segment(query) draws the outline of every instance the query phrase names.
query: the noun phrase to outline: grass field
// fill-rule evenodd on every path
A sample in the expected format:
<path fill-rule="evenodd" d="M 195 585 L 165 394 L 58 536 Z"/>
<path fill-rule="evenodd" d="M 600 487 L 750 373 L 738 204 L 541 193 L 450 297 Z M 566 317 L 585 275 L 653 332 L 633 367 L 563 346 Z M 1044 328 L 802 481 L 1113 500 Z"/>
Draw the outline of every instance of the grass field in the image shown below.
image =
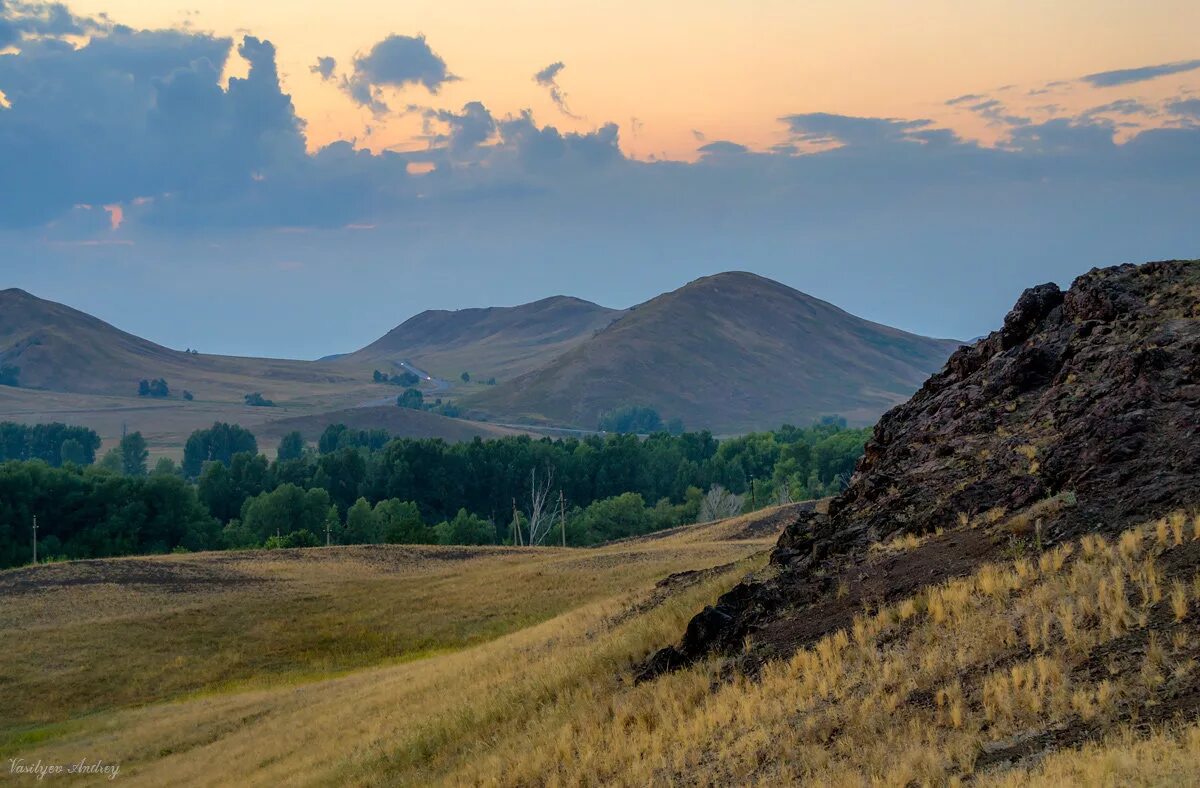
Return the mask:
<path fill-rule="evenodd" d="M 681 633 L 691 615 L 748 572 L 768 573 L 764 551 L 776 537 L 769 512 L 593 549 L 363 548 L 131 559 L 44 567 L 0 574 L 7 648 L 0 683 L 8 700 L 0 757 L 52 763 L 105 760 L 135 784 L 502 784 L 765 784 L 1195 785 L 1200 759 L 1194 700 L 1200 693 L 1200 575 L 1200 522 L 1182 513 L 1130 531 L 1111 543 L 1097 536 L 996 564 L 860 614 L 850 627 L 745 676 L 719 658 L 636 685 L 630 666 Z"/>
<path fill-rule="evenodd" d="M 356 781 L 388 775 L 431 776 L 473 743 L 453 731 L 478 712 L 500 720 L 541 696 L 604 675 L 616 682 L 624 667 L 678 631 L 697 607 L 737 580 L 775 540 L 777 519 L 764 529 L 759 515 L 591 549 L 450 548 L 390 546 L 182 555 L 66 563 L 0 573 L 0 628 L 6 644 L 0 668 L 6 702 L 0 712 L 0 757 L 50 762 L 100 758 L 122 764 L 122 779 L 223 783 L 238 780 Z M 495 685 L 500 671 L 521 699 L 510 708 Z M 460 703 L 489 697 L 499 706 L 466 712 Z M 655 585 L 670 574 L 713 569 L 672 579 L 663 588 Z M 567 670 L 581 660 L 590 667 Z"/>

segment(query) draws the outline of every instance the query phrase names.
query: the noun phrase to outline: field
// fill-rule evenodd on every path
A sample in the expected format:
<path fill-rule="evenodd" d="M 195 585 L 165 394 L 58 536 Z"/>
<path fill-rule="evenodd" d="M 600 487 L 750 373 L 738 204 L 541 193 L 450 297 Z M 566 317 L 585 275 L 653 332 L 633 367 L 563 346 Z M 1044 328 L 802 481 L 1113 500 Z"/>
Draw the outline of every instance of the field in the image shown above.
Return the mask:
<path fill-rule="evenodd" d="M 0 719 L 0 756 L 52 763 L 100 758 L 121 764 L 123 778 L 157 785 L 169 781 L 219 783 L 237 780 L 326 782 L 433 778 L 549 698 L 568 692 L 597 691 L 596 681 L 623 683 L 629 664 L 678 632 L 695 610 L 759 563 L 784 522 L 780 512 L 767 513 L 589 549 L 452 548 L 389 546 L 163 556 L 57 564 L 0 573 L 0 626 L 6 645 L 0 668 L 6 701 Z"/>
<path fill-rule="evenodd" d="M 118 444 L 123 431 L 140 431 L 149 443 L 151 465 L 159 456 L 180 460 L 184 444 L 193 430 L 210 427 L 216 420 L 245 426 L 258 437 L 260 451 L 272 457 L 280 436 L 291 429 L 299 430 L 312 443 L 330 423 L 345 423 L 358 429 L 385 428 L 395 437 L 439 437 L 451 442 L 468 440 L 477 435 L 486 439 L 518 432 L 487 423 L 447 418 L 433 413 L 399 408 L 393 403 L 399 388 L 379 385 L 367 389 L 366 385 L 306 401 L 281 401 L 278 407 L 253 407 L 227 400 L 165 400 L 41 391 L 0 387 L 0 420 L 29 424 L 58 422 L 89 427 L 102 437 L 101 453 Z M 389 404 L 366 407 L 346 407 L 347 403 L 371 402 L 386 398 Z"/>
<path fill-rule="evenodd" d="M 125 559 L 48 566 L 0 574 L 7 648 L 0 680 L 7 698 L 0 756 L 54 764 L 103 759 L 135 784 L 790 784 L 1171 785 L 1196 784 L 1200 737 L 1194 714 L 1200 693 L 1200 575 L 1200 519 L 1181 511 L 1108 540 L 1096 535 L 995 563 L 860 612 L 850 625 L 793 654 L 751 666 L 720 657 L 637 684 L 635 664 L 682 632 L 690 616 L 749 572 L 771 573 L 764 554 L 789 512 L 773 511 L 590 549 L 432 548 L 383 547 Z M 887 545 L 870 562 L 937 548 L 931 541 Z"/>

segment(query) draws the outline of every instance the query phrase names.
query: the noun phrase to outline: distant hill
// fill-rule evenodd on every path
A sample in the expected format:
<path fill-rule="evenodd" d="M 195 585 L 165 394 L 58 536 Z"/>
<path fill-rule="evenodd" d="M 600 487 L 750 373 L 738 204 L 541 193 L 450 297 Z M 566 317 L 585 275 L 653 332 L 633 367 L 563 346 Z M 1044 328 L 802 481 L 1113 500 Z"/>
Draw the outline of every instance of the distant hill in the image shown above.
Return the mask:
<path fill-rule="evenodd" d="M 437 377 L 455 378 L 465 371 L 477 379 L 496 378 L 506 380 L 535 369 L 590 338 L 597 331 L 603 329 L 625 313 L 573 297 L 557 296 L 518 306 L 425 311 L 407 320 L 374 342 L 358 351 L 339 358 L 336 363 L 353 364 L 373 363 L 392 371 L 398 361 L 407 361 Z"/>
<path fill-rule="evenodd" d="M 960 343 L 952 340 L 926 338 L 858 318 L 830 304 L 763 277 L 740 271 L 702 278 L 631 309 L 625 316 L 538 369 L 472 397 L 463 404 L 507 420 L 568 424 L 594 428 L 602 412 L 628 403 L 656 408 L 665 420 L 679 416 L 687 427 L 732 432 L 771 427 L 787 422 L 802 424 L 825 415 L 839 414 L 854 424 L 866 424 L 911 395 L 932 372 L 938 370 Z"/>
<path fill-rule="evenodd" d="M 365 384 L 370 378 L 325 363 L 221 356 L 173 350 L 128 333 L 86 313 L 58 303 L 39 298 L 19 289 L 0 290 L 0 363 L 19 366 L 21 387 L 87 394 L 125 396 L 136 395 L 140 379 L 166 378 L 175 398 L 186 388 L 201 398 L 237 400 L 255 389 L 282 398 L 313 392 L 314 388 L 341 389 L 360 380 Z"/>

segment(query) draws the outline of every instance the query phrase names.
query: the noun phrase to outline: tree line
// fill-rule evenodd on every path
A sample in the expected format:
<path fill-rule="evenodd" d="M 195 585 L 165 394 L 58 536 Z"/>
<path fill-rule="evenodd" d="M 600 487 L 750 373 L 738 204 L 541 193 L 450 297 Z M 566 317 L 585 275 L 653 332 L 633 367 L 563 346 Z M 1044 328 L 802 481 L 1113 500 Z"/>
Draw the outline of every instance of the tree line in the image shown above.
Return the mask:
<path fill-rule="evenodd" d="M 436 439 L 391 439 L 384 430 L 358 430 L 331 424 L 312 448 L 298 432 L 283 436 L 274 461 L 259 452 L 255 435 L 236 425 L 218 423 L 189 437 L 181 466 L 165 458 L 149 471 L 141 434 L 131 433 L 97 465 L 61 461 L 68 428 L 43 424 L 43 434 L 62 437 L 56 462 L 42 437 L 38 455 L 25 448 L 0 467 L 0 567 L 27 562 L 31 551 L 30 517 L 39 515 L 40 556 L 79 558 L 165 551 L 313 545 L 329 543 L 555 544 L 586 545 L 839 491 L 851 473 L 870 430 L 850 429 L 837 419 L 802 428 L 789 426 L 720 441 L 707 432 L 602 435 L 551 440 L 519 436 L 452 444 Z M 87 442 L 94 458 L 99 439 Z"/>

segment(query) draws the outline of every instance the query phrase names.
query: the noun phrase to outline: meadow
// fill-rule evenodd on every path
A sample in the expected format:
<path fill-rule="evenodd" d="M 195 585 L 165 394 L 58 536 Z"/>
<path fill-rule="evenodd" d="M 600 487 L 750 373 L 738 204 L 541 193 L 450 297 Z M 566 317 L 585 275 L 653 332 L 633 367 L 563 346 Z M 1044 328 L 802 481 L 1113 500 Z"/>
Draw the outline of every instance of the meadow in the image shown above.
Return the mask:
<path fill-rule="evenodd" d="M 7 719 L 1 755 L 56 763 L 85 757 L 120 763 L 122 778 L 138 784 L 296 784 L 663 785 L 673 784 L 992 785 L 1194 784 L 1200 752 L 1193 702 L 1199 694 L 1200 518 L 1178 511 L 1109 540 L 1097 535 L 1018 555 L 859 613 L 851 624 L 784 658 L 734 670 L 738 657 L 718 657 L 643 683 L 632 680 L 637 662 L 681 633 L 691 615 L 748 573 L 770 574 L 765 551 L 777 535 L 753 515 L 588 549 L 434 548 L 350 548 L 246 554 L 234 568 L 255 582 L 128 593 L 134 581 L 68 585 L 66 597 L 28 570 L 0 575 L 19 604 L 4 613 L 3 626 L 18 649 L 5 655 L 7 696 L 39 695 Z M 82 579 L 89 565 L 111 580 L 114 565 L 156 564 L 181 586 L 199 582 L 212 555 L 92 562 L 36 569 Z M 30 669 L 13 673 L 13 658 L 36 661 L 91 651 L 95 665 L 60 666 L 52 682 Z M 87 685 L 103 677 L 110 688 L 81 703 Z M 215 619 L 207 634 L 183 634 L 202 617 Z M 887 552 L 930 550 L 930 543 L 891 544 Z"/>
<path fill-rule="evenodd" d="M 761 527 L 771 511 L 590 549 L 477 547 L 372 546 L 158 556 L 54 564 L 0 573 L 0 629 L 7 645 L 0 663 L 0 682 L 7 699 L 0 716 L 0 757 L 50 761 L 86 757 L 122 762 L 122 777 L 218 783 L 251 780 L 264 784 L 283 778 L 320 782 L 410 769 L 423 774 L 476 734 L 453 727 L 467 722 L 461 703 L 490 697 L 498 705 L 485 713 L 499 718 L 601 671 L 615 679 L 628 662 L 658 645 L 662 633 L 679 629 L 694 610 L 759 562 L 778 534 L 776 526 Z M 497 682 L 509 683 L 521 700 L 508 711 Z M 260 754 L 250 759 L 217 753 L 230 746 Z M 379 757 L 407 764 L 381 768 Z M 674 573 L 686 573 L 661 587 L 655 584 Z"/>

